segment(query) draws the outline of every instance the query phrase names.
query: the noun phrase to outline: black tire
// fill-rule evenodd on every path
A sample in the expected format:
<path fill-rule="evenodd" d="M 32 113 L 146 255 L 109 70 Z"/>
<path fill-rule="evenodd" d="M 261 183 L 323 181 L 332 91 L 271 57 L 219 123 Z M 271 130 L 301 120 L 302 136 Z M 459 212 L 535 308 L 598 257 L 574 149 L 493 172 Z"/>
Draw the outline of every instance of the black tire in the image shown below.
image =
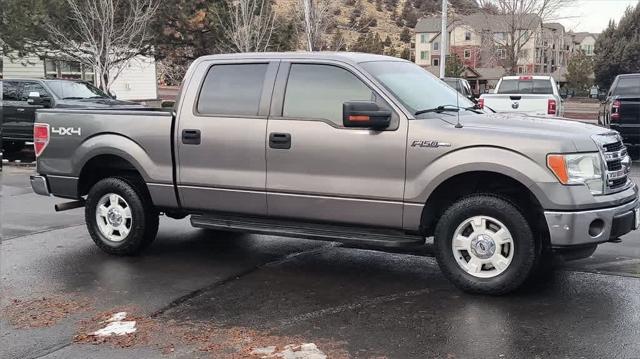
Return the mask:
<path fill-rule="evenodd" d="M 25 146 L 25 142 L 19 141 L 3 141 L 2 144 L 2 150 L 5 155 L 7 154 L 11 154 L 19 152 L 23 150 Z"/>
<path fill-rule="evenodd" d="M 536 240 L 528 222 L 519 209 L 506 199 L 486 194 L 476 194 L 464 198 L 456 202 L 447 209 L 437 223 L 434 242 L 435 256 L 442 271 L 449 280 L 460 289 L 469 293 L 500 295 L 508 293 L 517 289 L 527 280 L 534 270 L 539 251 L 536 246 Z M 502 273 L 490 278 L 480 278 L 467 273 L 457 262 L 452 250 L 453 238 L 457 228 L 466 220 L 479 215 L 492 217 L 504 224 L 511 234 L 513 241 L 513 257 L 510 263 Z"/>
<path fill-rule="evenodd" d="M 154 207 L 150 197 L 142 182 L 130 178 L 112 177 L 98 181 L 89 191 L 85 205 L 85 220 L 90 236 L 99 248 L 108 254 L 125 256 L 137 254 L 153 242 L 157 234 L 159 222 L 159 213 Z M 98 225 L 96 215 L 100 199 L 111 192 L 123 198 L 131 211 L 131 229 L 124 239 L 117 241 L 112 241 L 103 234 Z"/>

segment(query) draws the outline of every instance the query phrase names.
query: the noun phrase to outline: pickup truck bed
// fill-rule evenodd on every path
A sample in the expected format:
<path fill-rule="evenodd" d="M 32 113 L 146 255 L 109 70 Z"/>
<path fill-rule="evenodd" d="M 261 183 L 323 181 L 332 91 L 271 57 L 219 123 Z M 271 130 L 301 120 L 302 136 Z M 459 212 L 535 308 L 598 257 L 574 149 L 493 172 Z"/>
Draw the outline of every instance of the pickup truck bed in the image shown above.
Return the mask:
<path fill-rule="evenodd" d="M 48 173 L 50 190 L 63 197 L 77 198 L 81 189 L 71 178 L 80 178 L 82 169 L 87 170 L 85 161 L 91 159 L 96 164 L 88 168 L 100 171 L 117 171 L 121 164 L 113 161 L 118 156 L 136 165 L 136 169 L 148 184 L 154 198 L 165 198 L 164 205 L 176 205 L 176 200 L 173 185 L 172 131 L 173 117 L 170 112 L 145 109 L 137 110 L 95 110 L 47 109 L 37 111 L 37 122 L 49 124 L 52 133 L 65 133 L 64 140 L 51 141 L 47 146 L 47 156 L 38 158 L 38 171 Z M 107 147 L 112 149 L 107 155 L 104 151 Z M 77 130 L 81 130 L 81 135 L 77 135 Z"/>

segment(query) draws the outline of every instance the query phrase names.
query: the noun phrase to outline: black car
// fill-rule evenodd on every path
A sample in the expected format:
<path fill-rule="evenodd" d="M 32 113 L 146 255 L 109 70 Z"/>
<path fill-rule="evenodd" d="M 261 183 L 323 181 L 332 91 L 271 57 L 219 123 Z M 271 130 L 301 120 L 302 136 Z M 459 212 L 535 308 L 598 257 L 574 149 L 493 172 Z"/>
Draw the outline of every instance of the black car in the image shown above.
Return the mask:
<path fill-rule="evenodd" d="M 630 74 L 618 75 L 611 86 L 601 106 L 599 122 L 603 125 L 621 133 L 624 142 L 632 152 L 633 156 L 637 157 L 640 150 L 640 73 L 636 74 Z"/>
<path fill-rule="evenodd" d="M 87 82 L 70 80 L 5 79 L 0 81 L 0 88 L 2 95 L 0 103 L 0 115 L 2 147 L 5 153 L 20 151 L 24 147 L 25 143 L 33 140 L 33 126 L 36 110 L 42 108 L 139 108 L 144 106 L 130 102 L 118 100 Z"/>

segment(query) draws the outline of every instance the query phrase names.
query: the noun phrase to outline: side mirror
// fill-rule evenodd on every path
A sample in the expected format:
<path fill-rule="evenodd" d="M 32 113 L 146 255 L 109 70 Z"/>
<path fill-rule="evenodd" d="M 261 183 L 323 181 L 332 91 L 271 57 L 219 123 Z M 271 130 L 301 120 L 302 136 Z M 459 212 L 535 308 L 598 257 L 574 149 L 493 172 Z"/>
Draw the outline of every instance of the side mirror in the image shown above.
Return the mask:
<path fill-rule="evenodd" d="M 346 127 L 352 127 L 382 129 L 386 128 L 390 125 L 391 117 L 391 112 L 387 110 L 382 110 L 375 102 L 345 102 L 343 105 L 343 125 Z"/>
<path fill-rule="evenodd" d="M 31 105 L 35 105 L 48 106 L 51 104 L 51 99 L 47 97 L 41 97 L 40 93 L 36 91 L 32 91 L 34 92 L 29 92 L 28 97 L 27 103 Z"/>

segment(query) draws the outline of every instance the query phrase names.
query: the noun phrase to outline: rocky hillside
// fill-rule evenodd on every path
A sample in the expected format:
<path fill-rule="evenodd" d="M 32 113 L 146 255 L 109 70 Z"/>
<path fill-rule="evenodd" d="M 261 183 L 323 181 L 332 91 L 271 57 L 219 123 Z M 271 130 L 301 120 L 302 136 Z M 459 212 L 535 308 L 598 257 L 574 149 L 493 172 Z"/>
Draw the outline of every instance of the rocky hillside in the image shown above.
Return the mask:
<path fill-rule="evenodd" d="M 406 58 L 410 50 L 410 43 L 414 28 L 419 18 L 441 12 L 441 0 L 329 0 L 329 12 L 332 14 L 326 36 L 323 40 L 323 50 L 345 50 L 387 54 Z M 274 7 L 277 13 L 288 18 L 296 15 L 299 0 L 274 0 Z M 478 9 L 475 0 L 449 0 L 452 7 L 457 13 L 470 13 Z M 304 44 L 300 44 L 299 48 L 304 48 Z"/>

